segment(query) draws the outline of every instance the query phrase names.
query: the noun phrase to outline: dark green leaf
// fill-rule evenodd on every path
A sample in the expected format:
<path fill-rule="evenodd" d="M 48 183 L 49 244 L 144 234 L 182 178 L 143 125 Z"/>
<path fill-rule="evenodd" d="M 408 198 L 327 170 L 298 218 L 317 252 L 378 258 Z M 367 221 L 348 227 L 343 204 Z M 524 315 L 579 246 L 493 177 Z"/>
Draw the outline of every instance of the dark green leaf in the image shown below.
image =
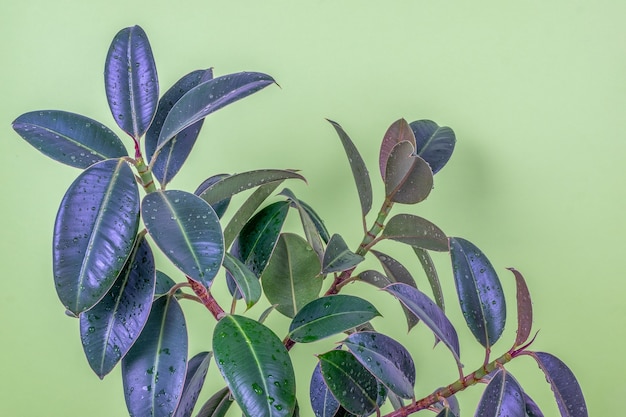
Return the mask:
<path fill-rule="evenodd" d="M 83 348 L 90 366 L 101 379 L 108 374 L 129 350 L 138 337 L 148 318 L 154 294 L 156 274 L 153 254 L 146 240 L 141 239 L 112 288 L 102 300 L 92 308 L 80 315 L 80 329 Z"/>
<path fill-rule="evenodd" d="M 224 255 L 223 239 L 219 219 L 212 208 L 204 201 L 194 194 L 177 190 L 151 192 L 143 198 L 141 210 L 145 226 L 157 245 L 170 260 L 184 273 L 196 281 L 209 288 L 221 265 Z"/>
<path fill-rule="evenodd" d="M 301 309 L 292 321 L 289 330 L 289 337 L 296 342 L 308 343 L 316 341 L 353 328 L 367 322 L 380 314 L 372 304 L 361 298 L 349 295 L 338 294 L 315 299 Z"/>
<path fill-rule="evenodd" d="M 412 246 L 425 249 L 437 251 L 448 251 L 448 239 L 444 232 L 431 222 L 418 216 L 407 214 L 399 214 L 389 219 L 381 235 L 382 238 L 390 239 L 405 243 Z"/>
<path fill-rule="evenodd" d="M 310 383 L 310 400 L 315 417 L 334 417 L 339 410 L 340 404 L 329 389 L 322 375 L 320 363 L 318 363 L 313 372 Z"/>
<path fill-rule="evenodd" d="M 416 247 L 412 247 L 420 262 L 425 272 L 431 287 L 435 301 L 440 308 L 445 312 L 445 308 L 444 297 L 440 281 L 433 261 L 427 250 Z"/>
<path fill-rule="evenodd" d="M 77 315 L 95 305 L 111 287 L 131 252 L 137 234 L 139 219 L 139 194 L 133 173 L 129 166 L 122 160 L 109 159 L 95 164 L 86 169 L 70 186 L 62 200 L 55 223 L 53 242 L 53 267 L 55 284 L 58 296 L 66 308 Z"/>
<path fill-rule="evenodd" d="M 341 236 L 335 233 L 331 238 L 324 254 L 322 272 L 325 274 L 335 272 L 340 272 L 354 267 L 364 260 L 363 256 L 355 254 L 350 250 Z"/>
<path fill-rule="evenodd" d="M 227 315 L 217 323 L 213 336 L 213 349 L 218 368 L 226 381 L 235 399 L 247 417 L 291 416 L 295 408 L 295 376 L 289 355 L 281 340 L 269 329 L 260 323 L 242 316 Z"/>
<path fill-rule="evenodd" d="M 459 301 L 467 324 L 475 337 L 487 349 L 494 345 L 504 330 L 506 319 L 506 308 L 504 294 L 498 277 L 493 267 L 485 255 L 472 243 L 462 238 L 450 238 L 450 252 L 452 261 L 453 273 Z"/>
<path fill-rule="evenodd" d="M 415 150 L 416 146 L 416 141 L 413 132 L 405 119 L 399 119 L 390 126 L 386 132 L 381 143 L 381 146 L 379 154 L 379 167 L 381 172 L 381 176 L 385 181 L 387 173 L 387 164 L 393 149 L 396 145 L 402 142 L 409 142 Z"/>
<path fill-rule="evenodd" d="M 417 154 L 425 160 L 431 167 L 434 174 L 444 167 L 450 158 L 454 149 L 456 140 L 455 135 L 452 129 L 444 126 L 440 127 L 435 122 L 428 120 L 419 120 L 411 123 L 410 126 L 414 134 L 416 144 Z"/>
<path fill-rule="evenodd" d="M 233 402 L 231 397 L 229 388 L 225 387 L 214 394 L 203 406 L 198 413 L 196 417 L 224 417 L 227 413 L 229 409 Z"/>
<path fill-rule="evenodd" d="M 316 220 L 320 222 L 319 218 L 316 213 L 313 212 L 311 208 L 307 209 L 305 207 L 295 196 L 289 189 L 286 188 L 279 194 L 287 197 L 293 206 L 298 210 L 302 226 L 307 240 L 320 259 L 321 260 L 324 254 L 324 250 L 322 240 L 320 233 L 319 224 L 314 221 L 312 215 L 316 216 Z"/>
<path fill-rule="evenodd" d="M 410 142 L 404 141 L 394 146 L 388 159 L 386 167 L 385 188 L 386 198 L 393 202 L 408 204 L 414 204 L 425 200 L 432 190 L 433 184 L 433 175 L 429 165 L 420 157 L 414 154 L 415 149 Z"/>
<path fill-rule="evenodd" d="M 318 297 L 322 286 L 322 279 L 320 275 L 320 263 L 318 257 L 306 241 L 298 235 L 286 233 L 281 234 L 269 262 L 262 275 L 263 290 L 270 303 L 275 304 L 277 310 L 288 317 L 294 317 L 299 310 L 305 305 Z"/>
<path fill-rule="evenodd" d="M 300 204 L 309 215 L 309 216 L 315 225 L 322 240 L 327 244 L 330 239 L 330 235 L 324 223 L 318 214 L 316 213 L 312 207 L 305 202 L 299 199 Z"/>
<path fill-rule="evenodd" d="M 164 147 L 153 162 L 152 157 L 156 149 L 160 132 L 164 121 L 174 105 L 185 93 L 202 82 L 213 79 L 212 69 L 194 71 L 186 75 L 176 82 L 163 96 L 159 101 L 154 119 L 146 133 L 145 145 L 146 153 L 146 158 L 152 166 L 152 171 L 163 187 L 177 174 L 190 153 L 196 141 L 202 126 L 204 119 L 202 119 L 176 134 Z"/>
<path fill-rule="evenodd" d="M 415 383 L 415 365 L 408 351 L 399 343 L 386 335 L 375 332 L 357 332 L 350 335 L 343 343 L 352 353 L 362 365 L 391 391 L 403 398 L 408 399 L 414 398 L 413 387 Z"/>
<path fill-rule="evenodd" d="M 167 275 L 161 271 L 156 270 L 156 275 L 155 297 L 161 296 L 168 293 L 176 283 Z"/>
<path fill-rule="evenodd" d="M 260 298 L 262 292 L 258 277 L 253 272 L 248 269 L 245 264 L 231 254 L 227 253 L 222 264 L 230 274 L 234 281 L 248 308 L 252 307 Z"/>
<path fill-rule="evenodd" d="M 110 129 L 98 122 L 84 116 L 68 112 L 52 110 L 53 111 L 33 111 L 19 116 L 12 124 L 13 129 L 23 138 L 38 150 L 51 158 L 64 164 L 83 169 L 97 162 L 107 159 L 127 156 L 127 151 L 122 142 Z"/>
<path fill-rule="evenodd" d="M 220 181 L 229 176 L 228 174 L 218 174 L 208 178 L 200 184 L 194 192 L 194 194 L 199 196 L 206 190 L 214 184 L 219 181 Z M 231 200 L 230 198 L 226 198 L 226 199 L 210 204 L 220 219 L 222 217 L 229 205 Z"/>
<path fill-rule="evenodd" d="M 159 91 L 156 67 L 149 42 L 147 36 L 140 26 L 134 26 L 123 29 L 114 37 L 108 52 L 105 65 L 105 86 L 108 102 L 113 116 L 119 127 L 137 141 L 147 130 L 155 114 L 159 96 Z"/>
<path fill-rule="evenodd" d="M 321 371 L 325 381 L 329 389 L 333 395 L 348 412 L 359 415 L 366 415 L 377 409 L 378 385 L 376 378 L 349 352 L 341 350 L 332 350 L 319 356 Z"/>
<path fill-rule="evenodd" d="M 476 411 L 476 416 L 493 417 L 499 417 L 503 416 L 512 417 L 526 417 L 525 407 L 525 403 L 522 390 L 517 381 L 507 372 L 503 370 L 497 371 L 488 384 L 482 396 Z"/>
<path fill-rule="evenodd" d="M 160 297 L 154 301 L 149 318 L 137 341 L 122 361 L 122 375 L 126 404 L 131 417 L 153 416 L 158 417 L 172 416 L 181 397 L 185 379 L 187 355 L 187 333 L 184 315 L 175 297 Z"/>
<path fill-rule="evenodd" d="M 516 280 L 517 296 L 517 309 L 518 325 L 516 339 L 513 347 L 519 347 L 525 343 L 530 335 L 532 327 L 532 317 L 533 319 L 532 303 L 529 291 L 524 278 L 520 272 L 513 268 L 508 268 L 514 275 Z"/>
<path fill-rule="evenodd" d="M 275 82 L 270 76 L 261 73 L 247 72 L 240 73 L 231 74 L 212 79 L 201 83 L 184 94 L 171 109 L 164 121 L 161 129 L 155 154 L 161 151 L 167 143 L 182 131 L 217 110 L 250 95 Z"/>
<path fill-rule="evenodd" d="M 372 189 L 368 170 L 361 156 L 356 147 L 348 135 L 338 123 L 327 119 L 335 129 L 341 141 L 349 160 L 351 168 L 356 185 L 360 201 L 363 217 L 370 211 L 372 204 Z"/>
<path fill-rule="evenodd" d="M 203 386 L 208 370 L 212 354 L 209 352 L 201 352 L 189 360 L 186 373 L 184 386 L 181 398 L 176 410 L 174 417 L 190 417 L 197 401 L 200 392 Z"/>

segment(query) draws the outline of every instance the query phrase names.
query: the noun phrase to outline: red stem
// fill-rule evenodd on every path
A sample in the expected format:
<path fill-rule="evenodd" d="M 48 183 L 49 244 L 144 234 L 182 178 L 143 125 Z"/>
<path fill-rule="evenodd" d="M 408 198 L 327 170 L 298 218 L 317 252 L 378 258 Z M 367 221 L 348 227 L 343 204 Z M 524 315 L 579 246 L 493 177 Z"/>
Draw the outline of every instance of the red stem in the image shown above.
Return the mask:
<path fill-rule="evenodd" d="M 211 294 L 203 285 L 189 277 L 187 279 L 191 287 L 194 292 L 205 306 L 212 314 L 216 320 L 219 320 L 227 314 L 225 312 Z"/>

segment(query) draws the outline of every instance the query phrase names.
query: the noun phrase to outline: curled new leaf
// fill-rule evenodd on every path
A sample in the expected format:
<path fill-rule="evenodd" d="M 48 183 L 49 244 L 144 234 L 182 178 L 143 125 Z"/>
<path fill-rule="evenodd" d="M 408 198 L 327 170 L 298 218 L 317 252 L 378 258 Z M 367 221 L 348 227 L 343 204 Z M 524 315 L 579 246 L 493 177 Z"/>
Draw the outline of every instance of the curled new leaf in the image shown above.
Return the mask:
<path fill-rule="evenodd" d="M 430 166 L 420 157 L 414 154 L 415 150 L 413 144 L 407 141 L 403 141 L 394 146 L 387 161 L 386 170 L 385 180 L 384 178 L 386 198 L 393 202 L 408 204 L 415 204 L 425 200 L 432 190 L 433 184 L 433 175 Z"/>
<path fill-rule="evenodd" d="M 50 110 L 48 111 L 33 111 L 19 116 L 12 124 L 13 129 L 23 138 L 38 150 L 51 158 L 64 164 L 83 169 L 97 162 L 107 159 L 127 156 L 127 152 L 121 140 L 107 127 L 96 121 L 81 115 L 62 111 Z"/>
<path fill-rule="evenodd" d="M 389 219 L 381 235 L 382 238 L 390 239 L 405 243 L 415 247 L 437 251 L 448 251 L 448 239 L 444 232 L 431 222 L 418 216 L 407 214 L 399 214 Z"/>
<path fill-rule="evenodd" d="M 520 347 L 527 340 L 531 333 L 533 312 L 532 311 L 532 303 L 527 285 L 521 273 L 513 268 L 508 268 L 514 275 L 516 280 L 517 296 L 517 310 L 518 324 L 516 340 L 515 339 L 514 347 Z"/>
<path fill-rule="evenodd" d="M 438 126 L 435 122 L 428 120 L 419 120 L 411 123 L 410 126 L 414 134 L 416 144 L 417 154 L 425 160 L 430 166 L 434 175 L 445 166 L 452 154 L 454 149 L 456 140 L 454 132 L 451 128 L 444 126 Z"/>
<path fill-rule="evenodd" d="M 147 131 L 156 111 L 159 93 L 157 73 L 152 51 L 146 34 L 140 26 L 134 26 L 123 29 L 114 37 L 108 52 L 105 65 L 105 86 L 108 103 L 114 118 L 120 128 L 127 133 L 137 141 Z"/>
<path fill-rule="evenodd" d="M 517 381 L 505 370 L 498 370 L 489 382 L 480 400 L 476 413 L 477 416 L 486 417 L 498 417 L 502 416 L 517 417 L 526 417 L 525 401 L 523 392 Z"/>
<path fill-rule="evenodd" d="M 212 354 L 209 352 L 201 352 L 190 359 L 187 365 L 187 368 L 184 385 L 180 401 L 173 417 L 190 417 L 198 398 L 200 392 L 203 386 L 208 370 Z"/>

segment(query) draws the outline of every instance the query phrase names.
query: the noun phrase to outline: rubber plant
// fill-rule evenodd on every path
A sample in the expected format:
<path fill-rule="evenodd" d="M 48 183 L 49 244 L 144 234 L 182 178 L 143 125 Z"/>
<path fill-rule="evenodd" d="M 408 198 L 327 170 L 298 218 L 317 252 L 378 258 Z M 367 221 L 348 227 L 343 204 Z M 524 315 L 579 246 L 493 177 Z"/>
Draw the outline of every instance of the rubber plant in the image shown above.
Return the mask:
<path fill-rule="evenodd" d="M 87 363 L 101 379 L 120 363 L 126 405 L 131 416 L 186 416 L 222 417 L 235 403 L 247 417 L 312 415 L 319 416 L 379 416 L 384 403 L 387 417 L 407 416 L 427 409 L 437 416 L 461 416 L 456 395 L 468 387 L 486 383 L 475 416 L 543 416 L 542 412 L 506 367 L 507 362 L 524 356 L 536 361 L 550 385 L 562 416 L 588 416 L 583 394 L 571 370 L 553 354 L 532 351 L 532 304 L 522 273 L 510 268 L 516 283 L 517 334 L 510 347 L 497 355 L 491 355 L 506 326 L 507 307 L 499 276 L 483 251 L 466 239 L 448 236 L 432 222 L 410 213 L 391 214 L 393 207 L 414 205 L 426 199 L 433 188 L 433 177 L 449 161 L 456 142 L 453 130 L 428 120 L 393 122 L 382 139 L 378 166 L 385 196 L 375 217 L 368 216 L 374 202 L 369 172 L 353 141 L 339 124 L 329 120 L 346 152 L 356 185 L 363 222 L 363 240 L 351 250 L 340 234 L 330 234 L 315 210 L 281 183 L 305 179 L 295 170 L 269 169 L 209 177 L 193 192 L 166 189 L 191 152 L 207 115 L 276 83 L 264 73 L 243 72 L 214 77 L 211 69 L 191 71 L 160 96 L 157 72 L 148 38 L 140 26 L 124 28 L 115 35 L 106 58 L 104 75 L 107 101 L 118 128 L 129 136 L 135 153 L 131 155 L 118 135 L 103 124 L 79 114 L 54 110 L 32 111 L 16 118 L 13 130 L 42 153 L 81 172 L 62 198 L 54 226 L 53 275 L 57 294 L 68 315 L 77 318 Z M 409 328 L 424 326 L 433 332 L 435 341 L 447 349 L 458 370 L 457 380 L 421 399 L 415 396 L 416 367 L 408 348 L 375 328 L 382 319 L 375 302 L 340 292 L 349 283 L 379 287 L 381 301 L 398 300 Z M 444 295 L 430 252 L 449 252 L 458 301 L 467 327 L 485 350 L 484 362 L 468 373 L 462 365 L 458 334 L 445 312 Z M 217 322 L 207 350 L 190 357 L 182 299 L 202 303 Z M 311 343 L 334 337 L 337 348 L 317 354 L 318 364 L 310 371 L 310 399 L 296 398 L 296 380 L 290 352 L 299 343 Z M 419 290 L 409 269 L 389 254 L 374 249 L 384 239 L 411 247 L 431 289 Z M 224 378 L 224 388 L 197 403 L 211 361 Z M 181 272 L 173 278 L 158 270 L 153 251 L 158 250 Z M 288 328 L 270 330 L 263 322 L 269 314 L 282 314 L 291 320 Z M 295 211 L 303 226 L 300 234 L 282 230 L 287 216 Z M 227 311 L 212 292 L 213 286 L 227 286 L 232 296 Z M 264 296 L 271 306 L 261 314 L 249 311 Z M 374 257 L 380 270 L 360 268 L 366 256 Z M 230 207 L 231 197 L 240 193 L 249 194 L 238 207 Z"/>

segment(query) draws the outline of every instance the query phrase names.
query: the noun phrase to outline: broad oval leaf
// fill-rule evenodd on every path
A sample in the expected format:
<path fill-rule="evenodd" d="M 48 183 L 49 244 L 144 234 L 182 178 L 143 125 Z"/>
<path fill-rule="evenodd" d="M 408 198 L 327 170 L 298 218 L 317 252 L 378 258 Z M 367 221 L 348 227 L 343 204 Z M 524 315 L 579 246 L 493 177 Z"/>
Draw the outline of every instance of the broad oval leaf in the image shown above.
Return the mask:
<path fill-rule="evenodd" d="M 431 250 L 445 252 L 449 250 L 448 243 L 448 239 L 444 232 L 435 225 L 427 220 L 418 216 L 407 214 L 399 214 L 389 219 L 380 237 L 401 242 L 416 247 Z"/>
<path fill-rule="evenodd" d="M 393 202 L 408 204 L 416 204 L 426 199 L 430 193 L 433 187 L 433 176 L 431 168 L 422 158 L 414 154 L 415 149 L 410 142 L 404 141 L 394 146 L 392 150 L 386 165 L 385 190 L 386 198 Z"/>
<path fill-rule="evenodd" d="M 223 264 L 226 269 L 235 283 L 239 292 L 246 303 L 247 308 L 252 307 L 260 298 L 262 294 L 261 285 L 258 278 L 246 265 L 233 255 L 226 253 Z"/>
<path fill-rule="evenodd" d="M 226 387 L 213 394 L 202 407 L 196 416 L 197 417 L 225 417 L 230 407 L 234 401 L 232 399 L 230 393 L 230 389 Z"/>
<path fill-rule="evenodd" d="M 177 300 L 173 297 L 160 297 L 154 301 L 149 318 L 139 338 L 122 361 L 122 377 L 126 404 L 131 417 L 141 417 L 145 416 L 166 417 L 172 416 L 181 398 L 185 380 L 188 341 L 184 315 Z"/>
<path fill-rule="evenodd" d="M 289 337 L 296 342 L 307 343 L 316 341 L 345 331 L 363 324 L 380 315 L 376 308 L 369 302 L 356 296 L 338 294 L 322 297 L 314 300 L 302 308 L 296 315 L 290 324 Z"/>
<path fill-rule="evenodd" d="M 163 187 L 171 181 L 181 168 L 189 155 L 197 139 L 204 121 L 202 119 L 183 130 L 173 137 L 163 148 L 156 159 L 151 161 L 156 149 L 160 132 L 165 119 L 177 101 L 192 88 L 203 82 L 213 78 L 212 69 L 194 71 L 186 75 L 176 82 L 160 99 L 154 118 L 147 131 L 145 140 L 146 158 L 152 166 L 152 172 Z"/>
<path fill-rule="evenodd" d="M 35 111 L 23 114 L 13 122 L 12 127 L 20 136 L 42 153 L 57 161 L 67 165 L 83 169 L 102 160 L 127 156 L 127 151 L 119 137 L 104 125 L 94 120 L 78 114 L 55 110 Z"/>
<path fill-rule="evenodd" d="M 208 370 L 212 354 L 209 352 L 202 352 L 192 357 L 188 362 L 184 385 L 181 398 L 177 407 L 174 417 L 190 417 L 197 401 L 200 392 L 203 386 Z"/>
<path fill-rule="evenodd" d="M 324 253 L 322 272 L 325 274 L 344 271 L 354 267 L 363 261 L 364 257 L 349 250 L 348 246 L 339 234 L 332 235 Z"/>
<path fill-rule="evenodd" d="M 311 404 L 315 417 L 330 417 L 335 416 L 339 409 L 340 404 L 329 389 L 322 375 L 319 361 L 313 372 L 310 383 L 310 390 L 309 394 Z"/>
<path fill-rule="evenodd" d="M 550 384 L 562 417 L 587 417 L 588 415 L 586 403 L 580 386 L 572 371 L 558 358 L 548 353 L 542 352 L 530 352 L 529 354 L 534 358 L 545 375 L 547 380 Z"/>
<path fill-rule="evenodd" d="M 500 370 L 495 373 L 485 389 L 476 411 L 475 416 L 484 417 L 526 417 L 525 401 L 522 390 L 517 381 L 507 372 L 503 370 Z"/>
<path fill-rule="evenodd" d="M 373 199 L 372 192 L 371 183 L 368 170 L 358 150 L 348 135 L 339 124 L 331 120 L 327 119 L 335 129 L 341 141 L 348 158 L 357 189 L 362 211 L 362 216 L 367 215 L 371 208 Z"/>
<path fill-rule="evenodd" d="M 281 340 L 269 329 L 255 320 L 236 315 L 226 315 L 217 323 L 213 335 L 213 349 L 218 368 L 226 381 L 235 399 L 246 416 L 251 417 L 268 417 L 291 416 L 295 408 L 295 377 L 293 367 L 288 353 Z"/>
<path fill-rule="evenodd" d="M 408 399 L 414 398 L 415 370 L 414 362 L 409 353 L 400 343 L 386 335 L 375 332 L 355 332 L 342 342 L 352 353 L 362 365 L 391 391 L 403 398 Z"/>
<path fill-rule="evenodd" d="M 456 140 L 454 132 L 451 128 L 444 126 L 438 126 L 435 122 L 428 120 L 420 120 L 409 123 L 414 134 L 416 144 L 417 154 L 425 160 L 430 166 L 434 174 L 441 170 L 446 164 L 452 155 L 455 145 Z"/>
<path fill-rule="evenodd" d="M 140 26 L 134 26 L 123 29 L 117 33 L 111 44 L 107 55 L 104 74 L 107 99 L 113 116 L 119 127 L 137 141 L 147 131 L 156 111 L 159 96 L 158 77 L 152 51 L 146 34 Z"/>
<path fill-rule="evenodd" d="M 358 415 L 367 415 L 378 408 L 377 400 L 378 396 L 378 384 L 376 378 L 349 352 L 341 350 L 333 350 L 318 356 L 323 377 L 329 389 L 333 395 L 348 412 Z"/>
<path fill-rule="evenodd" d="M 403 283 L 395 283 L 388 286 L 384 289 L 395 297 L 414 314 L 434 333 L 436 338 L 444 343 L 452 353 L 459 366 L 461 366 L 460 359 L 460 350 L 458 337 L 457 333 L 452 324 L 441 309 L 429 298 L 417 289 Z"/>
<path fill-rule="evenodd" d="M 182 96 L 171 109 L 164 121 L 161 129 L 155 154 L 161 151 L 166 144 L 182 131 L 217 110 L 225 106 L 252 94 L 275 82 L 269 75 L 253 72 L 243 72 L 215 78 L 201 83 Z"/>
<path fill-rule="evenodd" d="M 318 297 L 323 283 L 320 274 L 321 265 L 317 256 L 308 243 L 298 235 L 290 233 L 285 233 L 280 236 L 269 262 L 263 273 L 261 281 L 263 286 L 263 291 L 270 303 L 276 305 L 276 309 L 287 317 L 293 318 L 302 307 Z"/>
<path fill-rule="evenodd" d="M 518 325 L 516 339 L 513 347 L 519 347 L 526 342 L 530 335 L 532 327 L 533 314 L 532 307 L 532 303 L 529 291 L 524 278 L 520 272 L 513 268 L 508 268 L 514 275 L 516 280 L 517 298 L 517 311 Z"/>
<path fill-rule="evenodd" d="M 209 188 L 214 184 L 219 181 L 220 181 L 229 176 L 228 174 L 218 174 L 212 176 L 208 178 L 200 184 L 194 192 L 194 194 L 200 196 L 203 192 Z M 210 204 L 218 216 L 220 218 L 221 218 L 229 206 L 231 199 L 227 197 L 226 199 L 216 202 Z"/>
<path fill-rule="evenodd" d="M 112 288 L 101 301 L 92 308 L 80 315 L 80 329 L 82 345 L 88 361 L 92 369 L 101 379 L 110 372 L 119 361 L 125 356 L 139 336 L 149 316 L 155 290 L 156 271 L 153 254 L 146 240 L 141 239 Z"/>
<path fill-rule="evenodd" d="M 461 238 L 450 238 L 450 252 L 456 288 L 460 304 L 466 323 L 478 341 L 487 349 L 494 345 L 501 335 L 504 329 L 506 320 L 506 308 L 504 294 L 498 277 L 492 265 L 485 255 L 473 243 Z"/>
<path fill-rule="evenodd" d="M 65 307 L 76 315 L 90 308 L 98 302 L 112 286 L 132 250 L 138 229 L 139 217 L 139 194 L 133 173 L 127 163 L 120 159 L 109 159 L 90 166 L 71 184 L 61 202 L 54 227 L 53 248 L 53 268 L 55 284 L 58 296 Z"/>
<path fill-rule="evenodd" d="M 222 263 L 224 252 L 223 238 L 219 220 L 213 209 L 204 201 L 194 194 L 177 190 L 151 192 L 143 198 L 141 210 L 145 226 L 157 245 L 174 265 L 191 278 L 209 288 Z"/>
<path fill-rule="evenodd" d="M 385 181 L 388 160 L 394 147 L 399 143 L 406 141 L 412 144 L 414 150 L 416 147 L 416 141 L 412 130 L 405 119 L 399 119 L 390 126 L 386 132 L 381 143 L 381 147 L 379 153 L 379 167 L 381 172 L 381 176 Z"/>

